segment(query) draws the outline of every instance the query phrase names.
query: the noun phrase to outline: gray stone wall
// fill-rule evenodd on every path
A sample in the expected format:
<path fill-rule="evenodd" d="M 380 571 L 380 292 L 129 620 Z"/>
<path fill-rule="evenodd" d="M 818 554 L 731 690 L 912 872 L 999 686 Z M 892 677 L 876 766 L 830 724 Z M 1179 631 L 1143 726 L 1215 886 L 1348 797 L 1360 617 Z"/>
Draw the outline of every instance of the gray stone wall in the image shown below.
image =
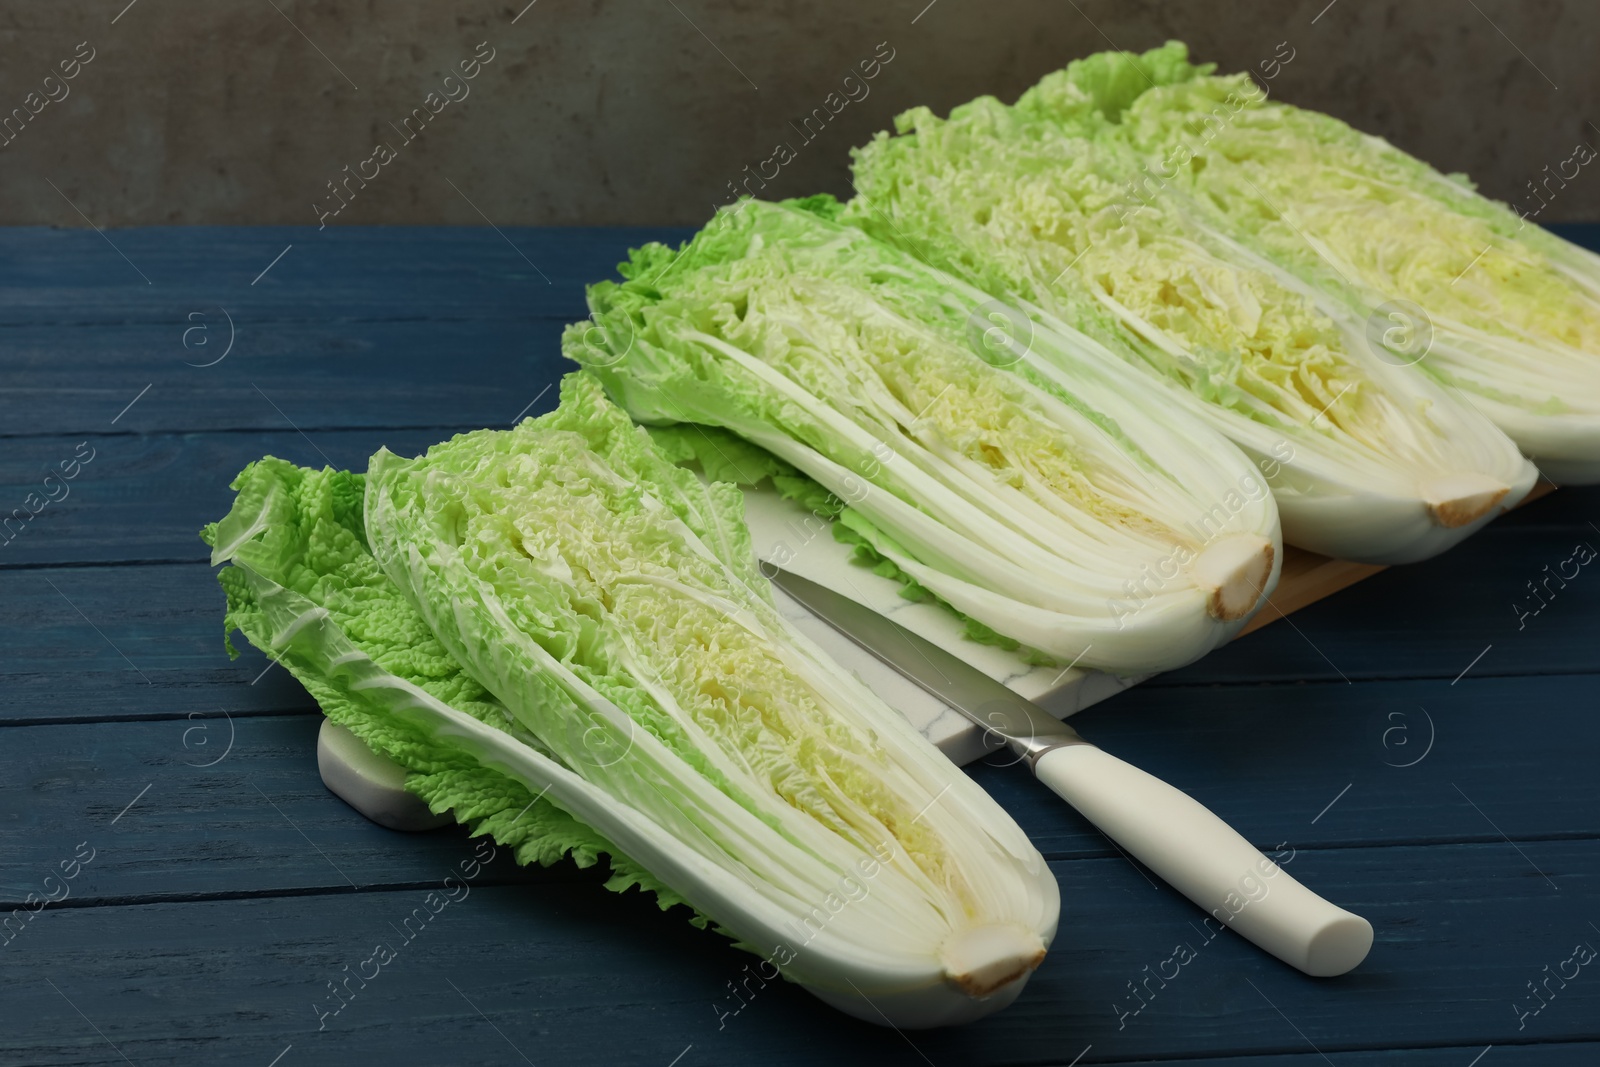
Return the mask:
<path fill-rule="evenodd" d="M 749 0 L 538 0 L 534 3 L 299 0 L 10 0 L 0 5 L 0 116 L 24 108 L 0 151 L 0 224 L 361 223 L 566 224 L 699 223 L 758 167 L 772 174 L 777 144 L 794 148 L 762 195 L 847 191 L 848 150 L 914 103 L 942 110 L 982 92 L 1010 100 L 1042 74 L 1084 54 L 1113 46 L 1141 49 L 1175 36 L 1230 71 L 1294 52 L 1272 83 L 1281 98 L 1334 113 L 1446 169 L 1470 172 L 1488 193 L 1515 202 L 1544 167 L 1567 159 L 1580 138 L 1600 147 L 1599 5 L 1571 0 L 1233 0 L 913 0 L 762 4 Z M 1571 181 L 1540 219 L 1600 219 L 1600 169 Z M 327 189 L 347 168 L 377 174 L 342 208 Z M 846 102 L 834 115 L 823 105 L 831 92 Z"/>

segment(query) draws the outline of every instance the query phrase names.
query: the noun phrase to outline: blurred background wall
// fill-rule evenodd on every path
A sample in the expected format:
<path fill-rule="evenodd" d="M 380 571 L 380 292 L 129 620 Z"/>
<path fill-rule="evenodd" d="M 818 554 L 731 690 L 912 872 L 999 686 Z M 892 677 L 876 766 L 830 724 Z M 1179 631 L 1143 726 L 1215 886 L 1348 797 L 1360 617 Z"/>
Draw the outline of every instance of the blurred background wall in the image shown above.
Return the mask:
<path fill-rule="evenodd" d="M 942 110 L 982 92 L 1010 100 L 1041 75 L 1089 52 L 1114 47 L 1142 49 L 1176 36 L 1226 70 L 1276 70 L 1270 88 L 1282 99 L 1329 111 L 1446 169 L 1470 172 L 1490 195 L 1535 207 L 1527 184 L 1569 157 L 1580 139 L 1600 148 L 1599 4 L 1582 0 L 976 0 L 831 0 L 810 4 L 748 0 L 459 0 L 450 4 L 420 0 L 4 0 L 0 19 L 0 224 L 373 223 L 551 224 L 698 223 L 754 173 L 776 174 L 762 196 L 847 191 L 848 150 L 914 103 Z M 1571 181 L 1539 219 L 1600 219 L 1600 168 Z M 336 200 L 328 185 L 356 172 L 373 176 Z M 794 157 L 776 162 L 777 145 L 788 144 Z"/>

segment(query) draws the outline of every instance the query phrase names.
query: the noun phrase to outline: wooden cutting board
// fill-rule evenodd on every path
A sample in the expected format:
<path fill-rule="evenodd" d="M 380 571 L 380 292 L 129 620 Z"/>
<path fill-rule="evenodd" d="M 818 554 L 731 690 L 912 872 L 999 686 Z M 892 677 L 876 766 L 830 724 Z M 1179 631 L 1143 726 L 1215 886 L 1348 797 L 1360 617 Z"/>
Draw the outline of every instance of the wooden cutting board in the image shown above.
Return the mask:
<path fill-rule="evenodd" d="M 963 638 L 957 618 L 939 605 L 909 601 L 900 596 L 900 585 L 850 561 L 852 547 L 834 540 L 830 525 L 766 486 L 745 489 L 746 513 L 757 555 L 849 597 L 893 620 L 978 668 L 1064 719 L 1141 681 L 1081 668 L 1042 668 L 1028 664 L 1019 655 Z M 782 612 L 840 663 L 901 712 L 956 763 L 965 764 L 985 754 L 980 731 L 943 702 L 895 672 L 774 589 Z M 1286 545 L 1280 583 L 1266 606 L 1242 629 L 1241 637 L 1383 570 L 1384 566 L 1332 559 Z M 1522 503 L 1544 496 L 1556 487 L 1541 481 Z"/>

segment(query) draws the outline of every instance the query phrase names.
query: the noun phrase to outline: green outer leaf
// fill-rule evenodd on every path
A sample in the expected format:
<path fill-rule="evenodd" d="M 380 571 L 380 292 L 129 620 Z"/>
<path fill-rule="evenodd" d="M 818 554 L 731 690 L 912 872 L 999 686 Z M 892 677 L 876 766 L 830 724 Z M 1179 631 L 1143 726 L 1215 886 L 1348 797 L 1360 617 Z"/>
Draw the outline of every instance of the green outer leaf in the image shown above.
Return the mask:
<path fill-rule="evenodd" d="M 214 562 L 233 562 L 217 574 L 228 601 L 224 629 L 232 656 L 231 634 L 236 630 L 289 671 L 307 689 L 329 719 L 350 729 L 375 751 L 394 760 L 407 770 L 406 787 L 439 813 L 448 810 L 475 835 L 486 835 L 514 852 L 517 862 L 550 865 L 569 855 L 579 867 L 589 867 L 605 854 L 613 871 L 605 886 L 617 892 L 634 885 L 656 894 L 663 911 L 684 899 L 548 798 L 538 798 L 522 783 L 491 768 L 400 715 L 381 698 L 393 690 L 354 689 L 350 673 L 332 668 L 330 646 L 345 642 L 371 658 L 378 670 L 542 751 L 534 737 L 513 727 L 503 706 L 459 668 L 370 555 L 361 520 L 365 475 L 332 469 L 312 470 L 269 456 L 246 467 L 230 486 L 238 493 L 228 516 L 202 530 L 201 538 L 215 549 Z M 290 629 L 285 622 L 322 612 L 327 633 L 314 640 L 310 629 Z"/>

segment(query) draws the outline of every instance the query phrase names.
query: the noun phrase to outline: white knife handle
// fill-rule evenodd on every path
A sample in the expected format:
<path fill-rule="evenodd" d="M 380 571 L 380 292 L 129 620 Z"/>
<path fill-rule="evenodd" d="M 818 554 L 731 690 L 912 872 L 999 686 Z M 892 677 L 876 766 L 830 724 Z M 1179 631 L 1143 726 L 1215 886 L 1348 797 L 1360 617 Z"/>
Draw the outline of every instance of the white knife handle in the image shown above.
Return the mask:
<path fill-rule="evenodd" d="M 1208 809 L 1178 789 L 1092 745 L 1074 744 L 1049 750 L 1038 758 L 1035 776 L 1113 839 L 1209 914 L 1276 957 L 1312 976 L 1335 976 L 1351 970 L 1366 957 L 1374 936 L 1369 921 L 1330 903 L 1296 881 Z"/>

